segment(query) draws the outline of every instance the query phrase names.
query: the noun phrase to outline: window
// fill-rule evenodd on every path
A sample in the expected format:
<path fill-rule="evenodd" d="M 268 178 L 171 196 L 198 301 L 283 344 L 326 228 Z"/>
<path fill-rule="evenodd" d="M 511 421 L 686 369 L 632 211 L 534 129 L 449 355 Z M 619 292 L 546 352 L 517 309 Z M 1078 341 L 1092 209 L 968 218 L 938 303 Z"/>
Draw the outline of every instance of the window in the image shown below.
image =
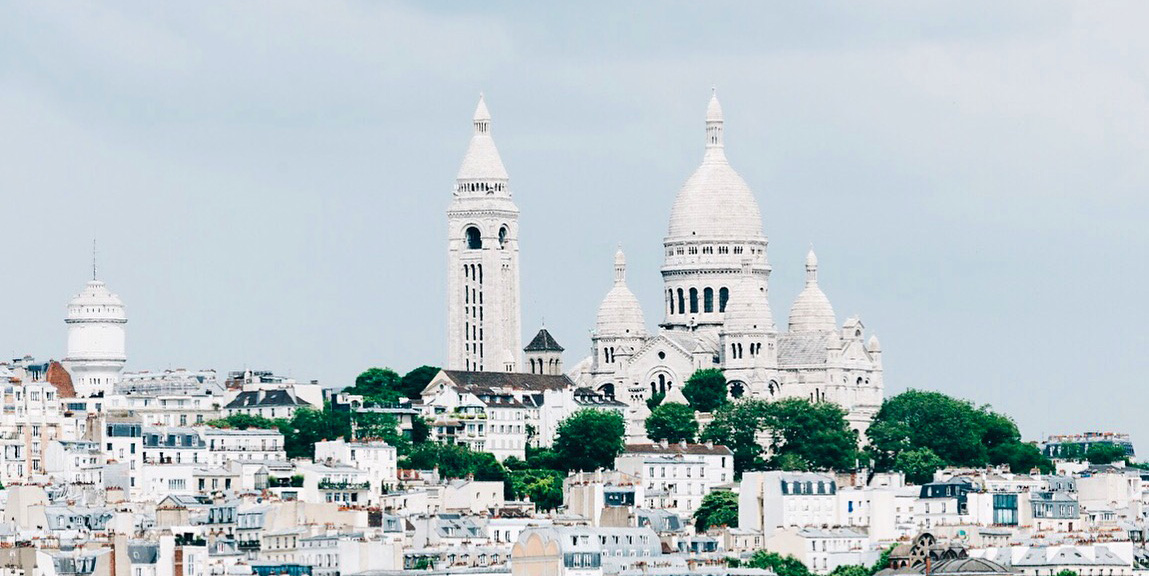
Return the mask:
<path fill-rule="evenodd" d="M 719 291 L 719 312 L 724 314 L 729 297 L 729 292 L 728 288 L 722 287 Z"/>
<path fill-rule="evenodd" d="M 712 288 L 708 287 L 704 289 L 704 312 L 709 313 L 713 312 L 714 296 L 714 292 Z"/>
<path fill-rule="evenodd" d="M 680 314 L 684 314 L 685 312 L 684 292 L 682 288 L 677 289 L 678 310 Z"/>
<path fill-rule="evenodd" d="M 481 233 L 477 227 L 472 226 L 466 229 L 466 241 L 468 249 L 481 249 L 482 247 Z"/>
<path fill-rule="evenodd" d="M 698 313 L 699 306 L 698 297 L 698 290 L 695 288 L 690 288 L 689 292 L 690 302 L 690 313 L 694 314 Z"/>
<path fill-rule="evenodd" d="M 499 248 L 501 249 L 505 248 L 506 239 L 508 234 L 508 227 L 504 226 L 500 228 L 498 236 L 499 244 Z"/>

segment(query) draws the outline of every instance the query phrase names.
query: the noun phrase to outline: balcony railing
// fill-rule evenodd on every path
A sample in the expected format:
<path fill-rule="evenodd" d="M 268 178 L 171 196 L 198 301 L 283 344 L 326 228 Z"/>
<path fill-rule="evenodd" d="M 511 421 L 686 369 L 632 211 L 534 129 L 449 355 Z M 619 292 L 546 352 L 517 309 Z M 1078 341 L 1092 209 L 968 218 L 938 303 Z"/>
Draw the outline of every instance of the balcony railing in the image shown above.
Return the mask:
<path fill-rule="evenodd" d="M 327 480 L 321 480 L 318 485 L 318 488 L 322 490 L 370 490 L 370 482 L 357 482 L 341 481 L 339 482 Z"/>

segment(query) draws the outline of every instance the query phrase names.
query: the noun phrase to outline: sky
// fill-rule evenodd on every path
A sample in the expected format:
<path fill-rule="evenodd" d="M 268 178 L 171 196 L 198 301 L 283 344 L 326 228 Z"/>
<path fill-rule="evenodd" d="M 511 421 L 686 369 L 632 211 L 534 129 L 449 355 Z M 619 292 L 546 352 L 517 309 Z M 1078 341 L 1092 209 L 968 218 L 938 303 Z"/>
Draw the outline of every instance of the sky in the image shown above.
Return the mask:
<path fill-rule="evenodd" d="M 841 320 L 857 314 L 882 343 L 887 396 L 910 388 L 938 390 L 1014 416 L 1026 438 L 1091 430 L 1131 432 L 1142 453 L 1149 454 L 1146 378 L 1149 368 L 1149 316 L 1145 304 L 1149 202 L 1149 4 L 1065 2 L 538 3 L 234 2 L 16 2 L 0 3 L 0 211 L 6 258 L 0 292 L 0 355 L 59 359 L 66 351 L 65 306 L 91 276 L 92 240 L 98 241 L 98 274 L 128 305 L 128 370 L 263 369 L 332 386 L 348 386 L 365 367 L 388 366 L 401 371 L 446 360 L 446 211 L 480 91 L 494 116 L 492 126 L 519 207 L 524 343 L 544 323 L 566 349 L 567 367 L 588 353 L 597 304 L 611 286 L 616 245 L 627 252 L 629 284 L 643 305 L 650 329 L 661 319 L 661 245 L 674 196 L 702 159 L 704 109 L 714 86 L 725 110 L 727 155 L 757 196 L 770 246 L 771 306 L 781 327 L 803 282 L 806 249 L 818 251 L 820 283 Z"/>

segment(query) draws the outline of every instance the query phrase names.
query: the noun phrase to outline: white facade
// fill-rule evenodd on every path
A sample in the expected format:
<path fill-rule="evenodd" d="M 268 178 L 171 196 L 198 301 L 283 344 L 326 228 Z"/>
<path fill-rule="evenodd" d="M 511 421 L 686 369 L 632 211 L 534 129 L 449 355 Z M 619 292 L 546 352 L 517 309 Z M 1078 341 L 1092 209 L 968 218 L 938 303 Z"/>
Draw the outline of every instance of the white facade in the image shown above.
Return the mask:
<path fill-rule="evenodd" d="M 69 303 L 67 316 L 68 334 L 67 355 L 63 363 L 71 375 L 77 395 L 81 397 L 110 394 L 126 362 L 125 327 L 127 320 L 124 306 L 119 297 L 111 292 L 102 281 L 94 279 Z"/>
<path fill-rule="evenodd" d="M 812 473 L 771 471 L 767 472 L 748 472 L 743 475 L 739 491 L 739 528 L 758 531 L 769 537 L 777 530 L 793 527 L 815 527 L 835 525 L 837 517 L 837 489 L 835 479 L 828 475 Z"/>
<path fill-rule="evenodd" d="M 347 442 L 341 439 L 330 441 L 323 441 L 315 443 L 315 462 L 328 461 L 354 467 L 365 471 L 371 484 L 371 496 L 369 500 L 372 505 L 377 504 L 378 499 L 377 495 L 385 486 L 394 487 L 397 483 L 397 449 L 382 441 L 360 442 Z"/>
<path fill-rule="evenodd" d="M 664 443 L 660 444 L 628 444 L 622 454 L 616 458 L 615 467 L 618 471 L 638 478 L 644 487 L 644 502 L 640 504 L 646 508 L 670 510 L 688 517 L 701 504 L 703 497 L 716 487 L 729 484 L 734 481 L 733 454 L 727 447 L 708 444 Z"/>
<path fill-rule="evenodd" d="M 67 484 L 101 485 L 103 480 L 102 471 L 103 458 L 98 443 L 85 441 L 65 441 L 55 440 L 48 443 L 44 452 L 44 470 L 57 481 Z"/>
<path fill-rule="evenodd" d="M 303 483 L 302 500 L 311 503 L 333 503 L 350 506 L 367 504 L 373 487 L 377 492 L 378 488 L 371 486 L 368 471 L 341 464 L 314 464 L 300 466 L 299 470 L 304 479 Z"/>
<path fill-rule="evenodd" d="M 733 397 L 773 399 L 795 397 L 834 402 L 846 409 L 851 427 L 863 434 L 883 399 L 881 348 L 876 338 L 864 339 L 865 326 L 855 317 L 838 326 L 833 309 L 817 283 L 817 259 L 811 250 L 806 265 L 806 287 L 794 302 L 786 332 L 776 328 L 769 303 L 768 289 L 771 267 L 766 256 L 767 242 L 755 194 L 727 161 L 723 139 L 724 119 L 718 100 L 712 97 L 707 111 L 704 160 L 680 191 L 674 203 L 664 247 L 663 288 L 664 307 L 658 333 L 648 333 L 638 301 L 626 286 L 624 255 L 616 254 L 614 284 L 599 308 L 592 340 L 592 355 L 577 366 L 573 374 L 579 384 L 610 394 L 628 404 L 628 435 L 632 442 L 646 438 L 642 423 L 650 413 L 645 401 L 657 393 L 673 398 L 696 369 L 723 368 Z"/>
<path fill-rule="evenodd" d="M 211 466 L 222 466 L 231 461 L 262 461 L 273 460 L 278 461 L 286 459 L 283 434 L 276 430 L 249 429 L 245 430 L 221 429 L 206 427 L 199 430 L 204 443 L 208 445 L 208 459 Z"/>
<path fill-rule="evenodd" d="M 765 549 L 779 554 L 792 556 L 800 560 L 814 573 L 826 574 L 843 565 L 870 565 L 876 560 L 879 553 L 871 549 L 871 542 L 867 532 L 854 528 L 790 528 L 778 531 L 765 541 Z"/>
<path fill-rule="evenodd" d="M 512 199 L 508 176 L 491 135 L 491 117 L 481 96 L 473 120 L 474 132 L 458 174 L 452 201 L 448 210 L 448 369 L 476 371 L 515 371 L 519 369 L 522 350 L 519 277 L 518 210 Z"/>

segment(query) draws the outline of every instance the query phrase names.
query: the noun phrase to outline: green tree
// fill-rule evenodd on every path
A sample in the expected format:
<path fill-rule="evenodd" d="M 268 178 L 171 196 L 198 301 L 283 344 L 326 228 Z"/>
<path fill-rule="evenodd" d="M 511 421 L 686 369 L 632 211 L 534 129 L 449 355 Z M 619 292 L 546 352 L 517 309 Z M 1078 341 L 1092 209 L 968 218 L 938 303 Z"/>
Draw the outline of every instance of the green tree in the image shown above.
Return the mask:
<path fill-rule="evenodd" d="M 480 481 L 507 481 L 507 471 L 490 453 L 474 451 L 463 445 L 428 442 L 411 447 L 411 451 L 399 461 L 399 468 L 427 470 L 437 467 L 441 476 L 447 478 L 463 478 L 471 476 Z"/>
<path fill-rule="evenodd" d="M 411 441 L 412 443 L 417 444 L 425 442 L 430 438 L 431 429 L 426 419 L 418 415 L 414 415 L 412 420 Z"/>
<path fill-rule="evenodd" d="M 742 399 L 735 402 L 726 403 L 713 413 L 713 419 L 706 427 L 701 435 L 701 440 L 727 446 L 733 453 L 733 461 L 735 472 L 739 475 L 746 471 L 763 469 L 766 465 L 762 458 L 763 448 L 758 439 L 759 433 L 765 431 L 770 418 L 770 402 L 756 399 Z"/>
<path fill-rule="evenodd" d="M 512 484 L 512 491 L 516 499 L 527 497 L 534 503 L 539 510 L 554 510 L 563 504 L 563 482 L 566 473 L 553 470 L 539 469 L 511 470 L 509 477 Z"/>
<path fill-rule="evenodd" d="M 646 404 L 649 410 L 653 411 L 656 408 L 665 400 L 665 394 L 658 392 L 653 392 L 651 397 L 646 400 Z"/>
<path fill-rule="evenodd" d="M 593 409 L 583 409 L 571 415 L 559 424 L 553 448 L 560 461 L 570 470 L 592 471 L 600 468 L 607 469 L 613 468 L 615 458 L 624 450 L 625 422 L 619 412 Z"/>
<path fill-rule="evenodd" d="M 526 456 L 526 460 L 523 467 L 525 469 L 545 469 L 561 471 L 565 473 L 568 469 L 556 452 L 550 448 L 539 448 L 527 446 L 525 450 Z"/>
<path fill-rule="evenodd" d="M 712 412 L 727 402 L 727 395 L 726 378 L 720 369 L 711 368 L 696 371 L 687 381 L 681 391 L 693 409 L 702 412 Z"/>
<path fill-rule="evenodd" d="M 288 458 L 314 457 L 314 446 L 316 442 L 341 438 L 348 438 L 350 434 L 350 414 L 346 412 L 334 412 L 328 403 L 322 410 L 304 407 L 296 410 L 289 422 L 284 422 L 280 429 L 285 437 L 285 448 Z"/>
<path fill-rule="evenodd" d="M 438 367 L 423 365 L 410 371 L 401 378 L 398 387 L 398 391 L 408 398 L 413 399 L 421 399 L 421 393 L 441 369 Z"/>
<path fill-rule="evenodd" d="M 652 440 L 657 441 L 666 440 L 670 442 L 693 442 L 698 433 L 698 425 L 694 411 L 691 407 L 680 403 L 665 403 L 655 408 L 645 422 L 646 435 Z"/>
<path fill-rule="evenodd" d="M 393 370 L 389 368 L 376 368 L 367 369 L 356 378 L 354 386 L 345 388 L 344 392 L 363 396 L 365 401 L 384 404 L 391 404 L 397 402 L 404 396 L 400 388 L 401 377 Z"/>
<path fill-rule="evenodd" d="M 871 444 L 870 451 L 879 470 L 897 469 L 896 462 L 901 452 L 928 447 L 946 466 L 983 466 L 987 464 L 1007 465 L 1016 472 L 1027 471 L 1035 467 L 1044 470 L 1052 470 L 1052 464 L 1032 446 L 1022 442 L 1017 426 L 1009 417 L 992 411 L 989 406 L 976 407 L 969 401 L 956 399 L 940 393 L 911 390 L 886 399 L 867 432 Z"/>
<path fill-rule="evenodd" d="M 869 569 L 869 575 L 873 576 L 880 571 L 890 567 L 890 556 L 897 545 L 890 545 L 882 551 L 879 557 Z"/>
<path fill-rule="evenodd" d="M 243 430 L 250 429 L 278 429 L 282 423 L 281 419 L 274 420 L 260 416 L 244 414 L 235 414 L 227 417 L 206 422 L 206 425 L 218 428 Z"/>
<path fill-rule="evenodd" d="M 778 576 L 812 576 L 807 567 L 798 559 L 790 555 L 784 556 L 777 553 L 760 550 L 753 555 L 746 563 L 746 567 L 771 570 Z"/>
<path fill-rule="evenodd" d="M 828 574 L 830 576 L 872 576 L 869 568 L 857 565 L 844 564 L 838 566 Z"/>
<path fill-rule="evenodd" d="M 1056 576 L 1078 576 L 1078 573 L 1072 570 L 1064 569 L 1056 573 Z"/>
<path fill-rule="evenodd" d="M 946 464 L 933 451 L 924 447 L 899 452 L 896 458 L 894 468 L 904 473 L 909 482 L 917 484 L 924 484 L 932 481 L 935 472 Z"/>
<path fill-rule="evenodd" d="M 988 460 L 987 450 L 982 441 L 983 430 L 972 404 L 967 401 L 958 400 L 937 392 L 910 390 L 886 399 L 867 432 L 879 468 L 890 469 L 899 452 L 924 447 L 929 448 L 947 464 L 961 466 L 984 466 Z"/>
<path fill-rule="evenodd" d="M 1080 460 L 1084 458 L 1084 450 L 1082 445 L 1078 443 L 1068 442 L 1062 442 L 1058 451 L 1057 457 L 1061 459 L 1070 460 Z"/>
<path fill-rule="evenodd" d="M 355 438 L 361 440 L 376 439 L 385 441 L 389 445 L 396 447 L 400 454 L 404 454 L 409 450 L 411 441 L 404 437 L 399 430 L 398 420 L 390 414 L 369 412 L 352 413 L 351 418 L 355 424 Z"/>
<path fill-rule="evenodd" d="M 790 398 L 777 401 L 768 405 L 766 422 L 771 438 L 770 447 L 774 456 L 771 462 L 772 467 L 787 469 L 782 465 L 789 462 L 792 469 L 843 470 L 855 468 L 858 459 L 857 434 L 849 426 L 845 418 L 847 413 L 837 404 L 820 402 L 815 404 L 804 399 Z M 797 467 L 797 462 L 804 462 L 804 466 Z"/>
<path fill-rule="evenodd" d="M 1092 443 L 1085 454 L 1085 458 L 1093 465 L 1108 464 L 1125 460 L 1126 454 L 1123 447 L 1115 444 L 1107 443 Z"/>
<path fill-rule="evenodd" d="M 1054 472 L 1054 466 L 1051 460 L 1045 456 L 1035 444 L 1020 441 L 995 447 L 990 449 L 991 462 L 1009 465 L 1011 472 L 1018 473 L 1027 473 L 1036 468 L 1041 472 L 1046 474 Z"/>
<path fill-rule="evenodd" d="M 705 532 L 710 526 L 725 526 L 733 528 L 738 526 L 738 496 L 735 492 L 724 491 L 712 491 L 705 496 L 693 515 L 696 532 Z"/>

